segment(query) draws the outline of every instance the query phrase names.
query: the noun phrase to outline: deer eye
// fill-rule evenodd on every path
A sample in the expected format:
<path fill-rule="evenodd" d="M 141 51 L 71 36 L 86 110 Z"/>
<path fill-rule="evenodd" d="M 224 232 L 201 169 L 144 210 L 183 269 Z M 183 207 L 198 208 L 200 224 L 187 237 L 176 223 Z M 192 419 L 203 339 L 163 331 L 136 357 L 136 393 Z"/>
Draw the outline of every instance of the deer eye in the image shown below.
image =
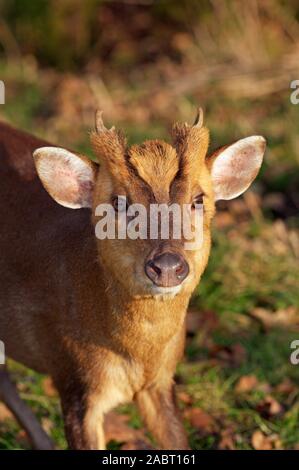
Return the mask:
<path fill-rule="evenodd" d="M 113 196 L 112 203 L 113 207 L 116 212 L 126 212 L 128 208 L 128 205 L 126 196 L 115 196 L 114 198 Z"/>
<path fill-rule="evenodd" d="M 195 206 L 198 205 L 202 205 L 203 203 L 204 193 L 201 193 L 199 194 L 193 199 L 191 207 L 192 210 L 195 210 Z"/>

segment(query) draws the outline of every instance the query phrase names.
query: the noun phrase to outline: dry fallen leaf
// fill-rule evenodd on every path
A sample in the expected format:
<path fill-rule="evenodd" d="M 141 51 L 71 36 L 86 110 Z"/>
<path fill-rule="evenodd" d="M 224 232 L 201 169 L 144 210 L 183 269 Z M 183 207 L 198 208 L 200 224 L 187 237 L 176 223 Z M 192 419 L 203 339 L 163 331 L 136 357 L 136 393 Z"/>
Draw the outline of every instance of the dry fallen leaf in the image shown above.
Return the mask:
<path fill-rule="evenodd" d="M 235 222 L 235 220 L 231 213 L 227 211 L 222 211 L 218 213 L 215 218 L 215 224 L 216 228 L 221 229 L 231 226 L 233 226 Z"/>
<path fill-rule="evenodd" d="M 149 448 L 150 444 L 148 440 L 145 435 L 145 431 L 142 429 L 135 429 L 128 425 L 129 417 L 126 415 L 119 414 L 115 412 L 111 412 L 106 415 L 104 424 L 106 441 L 116 441 L 124 443 L 124 446 L 130 445 L 133 450 L 137 444 L 140 445 L 138 448 Z M 128 449 L 129 447 L 121 447 Z M 141 447 L 141 441 L 143 443 Z"/>
<path fill-rule="evenodd" d="M 238 393 L 242 393 L 249 392 L 256 388 L 258 384 L 258 380 L 256 376 L 254 375 L 245 375 L 241 377 L 240 378 L 235 387 L 235 391 Z"/>
<path fill-rule="evenodd" d="M 267 329 L 277 326 L 289 327 L 290 326 L 299 330 L 299 312 L 296 307 L 290 306 L 290 307 L 273 312 L 263 308 L 255 308 L 251 313 L 254 317 L 261 321 L 262 325 Z"/>
<path fill-rule="evenodd" d="M 184 415 L 190 422 L 193 427 L 203 432 L 210 433 L 214 431 L 216 426 L 216 424 L 212 416 L 207 413 L 200 408 L 194 408 L 196 407 L 192 408 L 186 409 Z"/>
<path fill-rule="evenodd" d="M 16 385 L 18 392 L 22 393 L 23 392 L 27 392 L 28 390 L 28 384 L 25 382 L 21 382 L 19 381 Z"/>
<path fill-rule="evenodd" d="M 27 434 L 25 431 L 26 430 L 20 429 L 22 430 L 19 430 L 16 436 L 16 439 L 19 444 L 23 447 L 28 448 L 32 445 L 31 444 Z"/>
<path fill-rule="evenodd" d="M 229 209 L 230 213 L 235 217 L 240 217 L 240 216 L 248 214 L 248 208 L 245 202 L 244 198 L 240 198 L 233 200 L 230 202 Z"/>
<path fill-rule="evenodd" d="M 52 377 L 45 377 L 42 382 L 42 387 L 45 394 L 49 397 L 54 397 L 58 395 L 58 393 L 55 387 L 51 378 Z"/>
<path fill-rule="evenodd" d="M 50 434 L 54 426 L 54 421 L 48 418 L 42 418 L 41 423 L 43 428 L 46 432 L 46 433 Z"/>
<path fill-rule="evenodd" d="M 206 332 L 210 332 L 216 329 L 219 325 L 219 319 L 214 311 L 203 311 L 201 312 L 195 309 L 189 309 L 187 313 L 186 322 L 186 328 L 188 333 L 192 333 L 194 334 L 198 332 L 203 330 Z"/>
<path fill-rule="evenodd" d="M 282 394 L 288 395 L 298 390 L 298 388 L 290 379 L 286 377 L 282 382 L 275 387 L 275 391 Z"/>
<path fill-rule="evenodd" d="M 197 332 L 200 328 L 202 324 L 202 320 L 200 314 L 201 313 L 196 310 L 190 310 L 187 312 L 186 321 L 186 327 L 187 333 L 191 333 L 193 334 Z"/>
<path fill-rule="evenodd" d="M 14 417 L 10 410 L 2 403 L 0 401 L 0 422 L 4 421 L 8 419 L 13 419 Z"/>
<path fill-rule="evenodd" d="M 256 408 L 259 413 L 264 417 L 266 418 L 270 418 L 272 416 L 279 415 L 283 410 L 283 409 L 280 403 L 274 398 L 270 395 L 269 395 L 259 403 Z"/>
<path fill-rule="evenodd" d="M 121 446 L 121 450 L 153 450 L 154 448 L 147 442 L 143 440 L 137 440 L 135 441 L 129 442 L 124 444 Z"/>
<path fill-rule="evenodd" d="M 177 393 L 177 396 L 180 401 L 187 405 L 191 405 L 193 402 L 193 400 L 191 396 L 187 392 L 183 391 Z"/>
<path fill-rule="evenodd" d="M 238 366 L 242 364 L 246 360 L 247 356 L 247 352 L 246 350 L 241 344 L 237 343 L 231 347 L 232 357 L 232 361 L 234 366 Z"/>
<path fill-rule="evenodd" d="M 273 447 L 278 450 L 281 449 L 283 449 L 283 446 L 279 436 L 276 434 L 274 434 L 270 436 L 271 442 L 273 443 Z"/>
<path fill-rule="evenodd" d="M 126 415 L 121 415 L 114 412 L 107 413 L 105 420 L 105 435 L 107 441 L 114 440 L 122 442 L 133 441 L 138 437 L 139 437 L 140 433 L 138 430 L 134 429 L 128 425 L 129 417 Z"/>
<path fill-rule="evenodd" d="M 232 428 L 229 428 L 222 430 L 220 434 L 220 440 L 218 445 L 218 449 L 223 450 L 234 450 L 235 448 L 235 439 L 234 441 L 235 434 L 235 430 Z"/>
<path fill-rule="evenodd" d="M 272 390 L 272 388 L 270 384 L 266 382 L 262 382 L 258 383 L 258 384 L 256 388 L 256 390 L 261 391 L 261 392 L 269 394 Z"/>
<path fill-rule="evenodd" d="M 231 346 L 214 345 L 210 349 L 210 353 L 211 357 L 215 357 L 223 363 L 230 365 L 232 367 L 237 367 L 241 365 L 246 359 L 247 353 L 244 347 L 241 344 L 237 343 Z"/>
<path fill-rule="evenodd" d="M 270 450 L 273 448 L 272 443 L 270 438 L 264 434 L 259 430 L 257 430 L 252 434 L 251 441 L 252 445 L 255 450 Z"/>

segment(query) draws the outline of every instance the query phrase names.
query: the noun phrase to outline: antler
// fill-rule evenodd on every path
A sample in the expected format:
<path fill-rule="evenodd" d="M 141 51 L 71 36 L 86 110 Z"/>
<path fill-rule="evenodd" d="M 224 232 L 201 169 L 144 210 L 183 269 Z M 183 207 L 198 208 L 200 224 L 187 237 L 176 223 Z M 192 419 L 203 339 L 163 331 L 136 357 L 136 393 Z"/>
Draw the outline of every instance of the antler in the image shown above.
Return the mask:
<path fill-rule="evenodd" d="M 181 175 L 191 175 L 196 173 L 200 167 L 198 164 L 200 158 L 204 159 L 206 155 L 209 142 L 209 131 L 203 124 L 203 111 L 200 106 L 197 111 L 196 119 L 193 125 L 189 125 L 188 123 L 175 123 L 172 130 L 173 141 L 177 152 L 181 160 L 181 169 L 182 167 Z"/>
<path fill-rule="evenodd" d="M 102 117 L 103 113 L 103 111 L 98 109 L 95 113 L 95 127 L 97 132 L 99 133 L 107 130 L 107 129 L 104 125 Z"/>
<path fill-rule="evenodd" d="M 200 128 L 203 126 L 203 110 L 200 106 L 197 111 L 197 115 L 194 122 L 193 127 Z"/>
<path fill-rule="evenodd" d="M 95 127 L 97 132 L 100 133 L 108 130 L 104 125 L 102 115 L 103 117 L 103 111 L 98 109 L 95 114 Z M 109 130 L 111 131 L 115 130 L 115 126 L 112 126 Z"/>
<path fill-rule="evenodd" d="M 95 114 L 95 131 L 91 132 L 90 139 L 91 137 L 91 143 L 95 153 L 101 163 L 105 162 L 112 172 L 117 175 L 120 174 L 122 175 L 127 174 L 127 170 L 125 161 L 126 145 L 126 140 L 122 133 L 113 126 L 109 129 L 105 127 L 102 116 L 104 111 L 98 109 Z"/>

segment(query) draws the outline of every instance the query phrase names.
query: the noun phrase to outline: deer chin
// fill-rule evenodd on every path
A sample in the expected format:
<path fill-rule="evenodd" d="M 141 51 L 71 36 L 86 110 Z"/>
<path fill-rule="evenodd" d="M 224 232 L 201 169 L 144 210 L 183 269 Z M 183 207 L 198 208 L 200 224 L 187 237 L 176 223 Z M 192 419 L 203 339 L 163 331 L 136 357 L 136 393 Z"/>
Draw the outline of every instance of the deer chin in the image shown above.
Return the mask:
<path fill-rule="evenodd" d="M 181 290 L 182 288 L 182 284 L 172 287 L 165 287 L 157 286 L 153 285 L 152 290 L 152 295 L 160 297 L 161 296 L 166 296 L 169 298 L 176 296 Z"/>

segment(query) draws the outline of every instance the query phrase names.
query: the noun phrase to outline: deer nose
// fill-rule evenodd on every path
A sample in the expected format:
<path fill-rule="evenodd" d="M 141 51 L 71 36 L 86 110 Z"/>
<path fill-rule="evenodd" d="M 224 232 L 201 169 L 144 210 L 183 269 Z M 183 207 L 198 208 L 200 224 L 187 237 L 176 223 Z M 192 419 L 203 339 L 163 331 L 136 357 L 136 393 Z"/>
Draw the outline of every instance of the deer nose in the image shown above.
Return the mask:
<path fill-rule="evenodd" d="M 155 257 L 147 261 L 145 265 L 145 273 L 154 284 L 160 287 L 173 287 L 178 285 L 182 283 L 187 276 L 189 272 L 189 266 L 185 259 L 181 255 L 173 253 L 166 252 Z"/>

